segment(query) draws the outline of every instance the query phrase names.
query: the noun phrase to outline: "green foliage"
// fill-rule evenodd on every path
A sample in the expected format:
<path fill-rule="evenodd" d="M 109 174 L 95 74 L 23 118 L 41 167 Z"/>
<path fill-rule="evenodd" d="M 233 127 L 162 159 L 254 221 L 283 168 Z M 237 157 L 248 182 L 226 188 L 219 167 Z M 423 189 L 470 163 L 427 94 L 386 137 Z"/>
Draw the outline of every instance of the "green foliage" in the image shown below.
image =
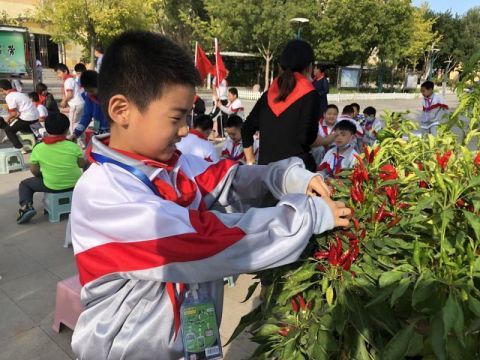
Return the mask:
<path fill-rule="evenodd" d="M 335 199 L 346 202 L 354 211 L 354 226 L 320 235 L 313 239 L 297 263 L 258 274 L 258 278 L 271 282 L 264 303 L 241 321 L 240 327 L 251 326 L 254 341 L 260 344 L 254 358 L 343 359 L 401 359 L 411 357 L 429 359 L 478 359 L 480 355 L 480 153 L 471 151 L 458 141 L 447 125 L 441 127 L 438 137 L 418 138 L 410 134 L 406 140 L 401 134 L 409 134 L 415 126 L 400 115 L 386 112 L 385 118 L 388 134 L 376 150 L 366 148 L 355 168 L 344 172 L 331 181 Z M 473 84 L 474 91 L 464 95 L 462 111 L 469 116 L 480 108 L 479 84 Z M 352 188 L 359 188 L 364 197 L 355 199 L 351 195 Z M 472 59 L 471 77 L 475 75 L 478 59 Z M 467 136 L 477 139 L 480 135 L 475 127 Z"/>
<path fill-rule="evenodd" d="M 150 3 L 140 0 L 86 0 L 80 3 L 74 0 L 51 0 L 41 2 L 34 16 L 38 22 L 45 24 L 53 39 L 58 42 L 70 41 L 78 43 L 91 50 L 91 59 L 93 63 L 93 47 L 99 43 L 105 46 L 114 36 L 127 29 L 148 29 L 152 23 L 152 13 Z"/>

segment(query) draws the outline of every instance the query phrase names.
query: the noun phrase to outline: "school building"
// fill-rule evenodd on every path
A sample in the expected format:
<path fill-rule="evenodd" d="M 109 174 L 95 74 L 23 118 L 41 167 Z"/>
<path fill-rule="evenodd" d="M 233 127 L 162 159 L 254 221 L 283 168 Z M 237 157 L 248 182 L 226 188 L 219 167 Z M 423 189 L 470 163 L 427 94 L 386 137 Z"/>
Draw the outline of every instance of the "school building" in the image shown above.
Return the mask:
<path fill-rule="evenodd" d="M 58 44 L 52 40 L 47 28 L 39 24 L 29 20 L 28 14 L 33 12 L 36 6 L 40 4 L 42 0 L 0 0 L 0 7 L 10 18 L 17 19 L 21 22 L 20 26 L 28 28 L 29 32 L 35 36 L 36 53 L 45 68 L 49 68 L 53 67 L 60 62 L 66 63 L 70 68 L 80 61 L 82 52 L 82 48 L 78 45 L 70 43 L 62 44 Z"/>

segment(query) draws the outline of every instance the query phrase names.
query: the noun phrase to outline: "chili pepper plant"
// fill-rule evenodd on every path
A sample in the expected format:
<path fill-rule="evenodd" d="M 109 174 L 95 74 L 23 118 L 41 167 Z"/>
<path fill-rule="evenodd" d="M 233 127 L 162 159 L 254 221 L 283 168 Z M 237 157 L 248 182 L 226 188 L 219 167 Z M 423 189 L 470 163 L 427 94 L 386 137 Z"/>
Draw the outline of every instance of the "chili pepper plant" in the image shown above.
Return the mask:
<path fill-rule="evenodd" d="M 256 274 L 256 278 L 271 283 L 262 304 L 242 319 L 233 337 L 248 326 L 259 346 L 253 358 L 260 359 L 480 359 L 480 154 L 465 145 L 477 137 L 480 120 L 480 86 L 473 93 L 462 96 L 460 109 L 467 102 L 469 122 L 463 143 L 457 141 L 457 136 L 444 126 L 437 137 L 420 138 L 409 134 L 414 126 L 400 114 L 385 114 L 385 122 L 390 135 L 374 148 L 365 147 L 353 170 L 343 172 L 331 181 L 335 199 L 347 202 L 354 212 L 351 228 L 332 231 L 313 238 L 300 260 L 294 264 Z M 247 298 L 252 294 L 259 283 L 255 282 L 250 288 Z"/>

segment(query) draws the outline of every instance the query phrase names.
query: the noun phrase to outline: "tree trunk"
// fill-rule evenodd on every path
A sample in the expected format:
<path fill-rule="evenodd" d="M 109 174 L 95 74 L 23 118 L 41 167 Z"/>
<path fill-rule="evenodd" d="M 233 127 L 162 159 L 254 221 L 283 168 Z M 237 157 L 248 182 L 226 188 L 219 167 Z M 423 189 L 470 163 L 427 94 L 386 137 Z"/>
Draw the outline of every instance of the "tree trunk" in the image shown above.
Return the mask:
<path fill-rule="evenodd" d="M 270 62 L 272 57 L 268 53 L 264 56 L 265 62 L 266 60 L 265 67 L 265 77 L 264 79 L 265 83 L 264 87 L 264 91 L 267 91 L 270 83 L 269 81 L 270 71 Z"/>
<path fill-rule="evenodd" d="M 93 36 L 91 37 L 90 38 L 90 67 L 91 69 L 95 69 L 95 48 L 96 44 L 95 37 Z"/>

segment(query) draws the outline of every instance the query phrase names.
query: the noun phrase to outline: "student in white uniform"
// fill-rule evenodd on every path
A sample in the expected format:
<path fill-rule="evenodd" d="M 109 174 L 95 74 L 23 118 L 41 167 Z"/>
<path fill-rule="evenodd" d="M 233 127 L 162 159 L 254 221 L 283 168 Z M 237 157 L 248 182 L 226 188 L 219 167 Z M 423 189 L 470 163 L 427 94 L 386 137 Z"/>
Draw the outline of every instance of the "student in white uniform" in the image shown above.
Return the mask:
<path fill-rule="evenodd" d="M 14 90 L 9 80 L 0 80 L 0 94 L 5 95 L 5 99 L 8 109 L 9 114 L 5 119 L 0 116 L 0 128 L 4 130 L 8 138 L 16 149 L 22 149 L 22 153 L 27 153 L 16 134 L 18 131 L 28 133 L 32 133 L 32 125 L 38 124 L 39 115 L 38 111 L 34 104 L 27 95 Z"/>
<path fill-rule="evenodd" d="M 73 76 L 70 73 L 68 67 L 64 64 L 60 63 L 55 67 L 55 71 L 59 79 L 63 80 L 63 96 L 62 100 L 60 104 L 60 108 L 64 108 L 69 107 L 70 130 L 69 129 L 71 135 L 76 125 L 80 120 L 83 113 L 84 101 L 81 95 L 80 87 Z"/>
<path fill-rule="evenodd" d="M 445 116 L 448 109 L 448 107 L 444 102 L 440 95 L 434 93 L 434 83 L 430 81 L 425 81 L 421 86 L 421 92 L 423 96 L 422 105 L 422 109 L 421 128 L 422 134 L 431 134 L 435 136 L 437 133 L 437 129 L 440 124 Z"/>
<path fill-rule="evenodd" d="M 326 154 L 317 170 L 326 178 L 331 178 L 336 176 L 340 172 L 345 169 L 349 169 L 353 167 L 356 160 L 355 155 L 358 155 L 354 148 L 352 141 L 355 137 L 356 129 L 355 125 L 351 122 L 347 120 L 342 120 L 336 124 L 334 128 L 335 138 L 335 144 Z"/>
<path fill-rule="evenodd" d="M 228 101 L 227 105 L 222 105 L 221 101 L 217 99 L 216 105 L 222 113 L 229 115 L 227 116 L 233 115 L 237 115 L 243 119 L 245 119 L 244 108 L 241 101 L 238 97 L 238 89 L 233 87 L 228 90 Z"/>
<path fill-rule="evenodd" d="M 201 115 L 193 119 L 193 128 L 189 129 L 189 134 L 176 144 L 177 149 L 183 154 L 190 154 L 195 155 L 209 162 L 217 162 L 219 158 L 218 154 L 213 144 L 208 139 L 213 128 L 213 119 L 208 115 Z"/>

